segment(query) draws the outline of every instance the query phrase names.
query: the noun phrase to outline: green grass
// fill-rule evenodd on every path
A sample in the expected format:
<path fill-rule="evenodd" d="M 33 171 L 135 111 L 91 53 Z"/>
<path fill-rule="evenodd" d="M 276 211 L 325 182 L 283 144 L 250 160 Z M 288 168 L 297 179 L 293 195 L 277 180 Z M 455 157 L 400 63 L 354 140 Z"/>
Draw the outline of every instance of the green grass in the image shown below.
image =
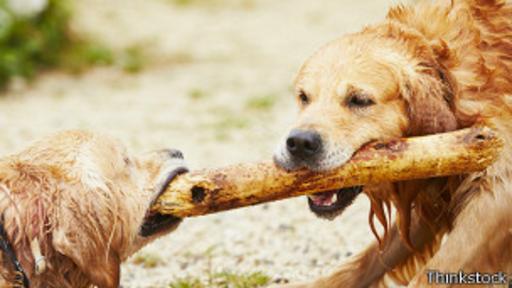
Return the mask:
<path fill-rule="evenodd" d="M 278 98 L 277 95 L 271 94 L 266 94 L 268 95 L 264 95 L 253 97 L 248 99 L 246 103 L 246 108 L 253 110 L 264 111 L 270 110 L 274 107 L 276 102 Z"/>
<path fill-rule="evenodd" d="M 207 113 L 213 116 L 213 119 L 209 120 L 210 121 L 204 123 L 203 126 L 213 133 L 214 139 L 218 141 L 225 141 L 230 140 L 233 133 L 238 132 L 243 129 L 251 127 L 251 119 L 246 115 L 242 113 L 237 112 L 231 109 L 220 106 L 216 106 L 209 109 Z"/>
<path fill-rule="evenodd" d="M 172 288 L 202 288 L 206 287 L 197 279 L 180 279 L 175 282 L 172 283 L 167 287 Z"/>
<path fill-rule="evenodd" d="M 207 97 L 207 93 L 204 90 L 197 88 L 190 90 L 188 93 L 189 98 L 193 100 L 198 100 L 203 99 Z"/>
<path fill-rule="evenodd" d="M 204 251 L 198 254 L 206 258 L 208 264 L 205 272 L 206 277 L 199 278 L 191 277 L 178 279 L 168 285 L 168 288 L 255 288 L 264 286 L 270 284 L 271 278 L 263 273 L 259 272 L 247 273 L 237 273 L 230 271 L 225 271 L 218 273 L 214 272 L 213 259 L 217 252 L 218 246 L 214 245 L 209 247 Z"/>
<path fill-rule="evenodd" d="M 243 129 L 248 127 L 250 123 L 248 119 L 241 116 L 227 114 L 222 116 L 215 120 L 215 121 L 212 125 L 214 129 L 221 130 L 230 130 Z"/>
<path fill-rule="evenodd" d="M 209 127 L 213 129 L 214 135 L 215 140 L 223 142 L 230 140 L 233 132 L 246 128 L 250 126 L 250 122 L 248 118 L 242 116 L 238 116 L 230 114 L 224 114 L 226 115 L 219 116 Z"/>
<path fill-rule="evenodd" d="M 154 268 L 164 263 L 164 262 L 160 256 L 155 254 L 149 253 L 140 253 L 136 255 L 132 261 L 135 265 L 137 265 L 141 266 L 145 268 Z"/>
<path fill-rule="evenodd" d="M 171 4 L 172 3 L 177 6 L 187 6 L 197 3 L 195 2 L 199 2 L 196 0 L 171 0 Z"/>
<path fill-rule="evenodd" d="M 141 45 L 135 45 L 125 49 L 120 55 L 119 58 L 120 65 L 125 72 L 132 73 L 136 73 L 141 71 L 144 67 L 147 60 L 147 56 L 145 51 Z"/>
<path fill-rule="evenodd" d="M 61 68 L 73 73 L 80 73 L 92 66 L 108 66 L 113 64 L 115 60 L 114 53 L 108 48 L 92 41 L 81 40 L 72 44 L 61 52 L 59 59 L 54 63 L 45 68 Z"/>
<path fill-rule="evenodd" d="M 270 277 L 260 272 L 258 272 L 247 274 L 238 274 L 230 272 L 224 272 L 213 275 L 213 283 L 220 287 L 244 288 L 261 287 L 269 283 Z"/>
<path fill-rule="evenodd" d="M 169 284 L 168 288 L 253 288 L 262 287 L 270 283 L 270 277 L 260 272 L 248 273 L 234 273 L 225 271 L 225 272 L 210 274 L 204 282 L 196 278 L 191 278 L 181 279 Z"/>

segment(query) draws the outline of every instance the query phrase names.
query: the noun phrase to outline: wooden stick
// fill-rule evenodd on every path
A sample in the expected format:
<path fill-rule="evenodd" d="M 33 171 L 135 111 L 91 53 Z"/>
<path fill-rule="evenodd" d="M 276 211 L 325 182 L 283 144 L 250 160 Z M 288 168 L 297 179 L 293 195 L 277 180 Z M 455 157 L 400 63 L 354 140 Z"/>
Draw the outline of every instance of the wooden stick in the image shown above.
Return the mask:
<path fill-rule="evenodd" d="M 288 172 L 277 167 L 271 162 L 235 165 L 217 169 L 193 171 L 180 176 L 172 182 L 163 194 L 154 203 L 150 211 L 162 214 L 169 214 L 179 217 L 197 216 L 291 197 L 359 185 L 463 174 L 483 170 L 496 160 L 503 145 L 502 141 L 492 129 L 478 126 L 448 133 L 398 140 L 385 143 L 374 143 L 366 146 L 356 153 L 348 163 L 338 169 L 321 173 L 304 170 Z"/>

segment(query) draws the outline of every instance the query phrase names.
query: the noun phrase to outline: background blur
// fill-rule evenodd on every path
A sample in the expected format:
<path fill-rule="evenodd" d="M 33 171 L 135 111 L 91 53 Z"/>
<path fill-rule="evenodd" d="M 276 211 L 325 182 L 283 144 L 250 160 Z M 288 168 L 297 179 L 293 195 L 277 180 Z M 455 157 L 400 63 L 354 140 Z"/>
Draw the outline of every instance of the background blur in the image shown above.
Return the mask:
<path fill-rule="evenodd" d="M 61 0 L 0 0 L 0 155 L 15 152 L 36 138 L 55 131 L 71 128 L 84 128 L 106 132 L 123 140 L 134 153 L 165 147 L 182 149 L 191 168 L 222 166 L 231 163 L 268 159 L 293 120 L 296 112 L 291 90 L 294 74 L 306 58 L 327 41 L 382 19 L 391 1 L 347 0 L 81 0 L 72 3 Z M 367 223 L 368 202 L 363 195 L 343 216 L 331 222 L 317 219 L 308 211 L 306 200 L 301 198 L 187 220 L 177 231 L 142 250 L 123 266 L 122 287 L 166 287 L 179 288 L 222 287 L 247 288 L 285 279 L 292 281 L 306 280 L 330 272 L 347 257 L 361 249 L 372 239 Z"/>

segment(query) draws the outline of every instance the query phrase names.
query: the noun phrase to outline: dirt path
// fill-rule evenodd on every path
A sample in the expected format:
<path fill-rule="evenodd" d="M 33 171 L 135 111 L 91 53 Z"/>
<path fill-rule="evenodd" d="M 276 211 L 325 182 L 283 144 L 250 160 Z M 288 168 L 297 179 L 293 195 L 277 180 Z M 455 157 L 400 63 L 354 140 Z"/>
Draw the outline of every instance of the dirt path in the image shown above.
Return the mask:
<path fill-rule="evenodd" d="M 192 4 L 180 7 L 171 4 L 172 0 L 82 0 L 77 3 L 76 30 L 93 35 L 116 48 L 140 43 L 157 56 L 155 63 L 141 73 L 130 75 L 113 68 L 96 69 L 78 77 L 57 73 L 46 74 L 28 87 L 18 88 L 0 101 L 1 154 L 11 153 L 34 139 L 53 131 L 69 128 L 84 128 L 98 130 L 117 136 L 138 152 L 169 146 L 180 148 L 185 154 L 192 168 L 217 166 L 243 161 L 267 159 L 293 119 L 295 111 L 290 89 L 294 74 L 304 59 L 322 44 L 345 32 L 359 29 L 363 23 L 376 22 L 383 17 L 389 1 L 374 1 L 244 0 L 217 0 L 207 4 Z M 363 196 L 343 216 L 331 222 L 316 219 L 307 209 L 306 200 L 302 198 L 188 220 L 174 233 L 149 246 L 139 253 L 139 259 L 152 259 L 157 267 L 147 268 L 130 261 L 123 266 L 123 287 L 165 287 L 173 280 L 190 275 L 204 277 L 211 273 L 226 270 L 238 272 L 261 271 L 273 277 L 297 280 L 308 279 L 330 271 L 346 257 L 362 248 L 372 237 L 367 226 L 368 202 Z"/>

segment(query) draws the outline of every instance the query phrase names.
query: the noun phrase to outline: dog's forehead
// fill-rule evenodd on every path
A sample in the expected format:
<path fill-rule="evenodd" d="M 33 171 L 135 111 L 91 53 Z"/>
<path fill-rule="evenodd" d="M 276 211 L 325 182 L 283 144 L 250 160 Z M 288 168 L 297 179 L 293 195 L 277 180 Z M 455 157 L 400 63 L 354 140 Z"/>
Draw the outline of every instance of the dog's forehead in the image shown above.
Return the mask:
<path fill-rule="evenodd" d="M 90 154 L 89 157 L 93 158 L 103 170 L 111 171 L 110 170 L 116 171 L 119 170 L 124 169 L 127 163 L 131 162 L 130 156 L 125 145 L 123 145 L 119 140 L 106 136 L 100 135 L 96 137 L 89 142 L 84 144 L 84 147 L 87 147 L 86 151 Z"/>
<path fill-rule="evenodd" d="M 96 152 L 101 153 L 110 153 L 114 155 L 122 155 L 127 153 L 127 150 L 125 146 L 118 140 L 114 138 L 107 136 L 103 135 L 99 135 L 99 136 L 94 138 L 91 142 L 91 146 Z"/>
<path fill-rule="evenodd" d="M 101 164 L 110 165 L 123 159 L 127 153 L 126 148 L 120 141 L 110 136 L 101 133 L 76 130 L 77 131 L 72 130 L 59 133 L 52 137 L 45 143 L 47 145 L 35 145 L 47 150 L 51 149 L 52 153 L 48 154 L 54 158 L 60 155 L 64 158 L 73 158 L 86 157 L 91 159 L 95 159 L 96 163 Z"/>
<path fill-rule="evenodd" d="M 358 49 L 359 45 L 353 41 L 343 40 L 338 40 L 324 47 L 305 62 L 298 74 L 295 83 L 296 87 L 311 93 L 320 93 L 329 90 L 326 94 L 342 96 L 355 89 L 364 91 L 375 96 L 392 94 L 397 88 L 398 83 L 395 72 L 393 68 L 393 62 L 389 59 L 383 58 L 371 48 L 364 48 Z M 352 45 L 356 47 L 347 47 Z"/>

